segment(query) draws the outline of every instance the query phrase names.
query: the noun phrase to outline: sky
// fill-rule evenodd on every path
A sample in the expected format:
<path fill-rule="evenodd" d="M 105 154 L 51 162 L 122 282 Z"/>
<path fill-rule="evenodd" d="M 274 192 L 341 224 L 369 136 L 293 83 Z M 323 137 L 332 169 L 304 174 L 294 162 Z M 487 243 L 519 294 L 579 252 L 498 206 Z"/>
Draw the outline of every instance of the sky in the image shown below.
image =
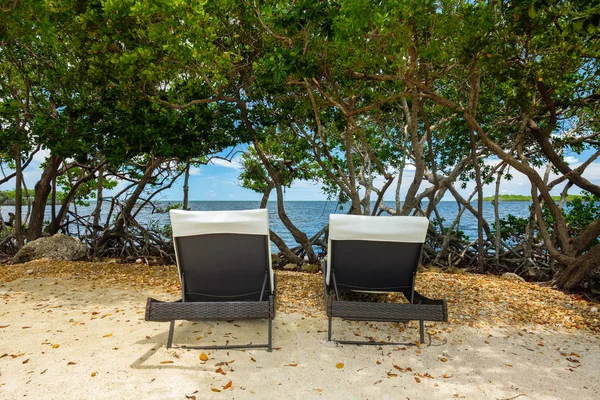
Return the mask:
<path fill-rule="evenodd" d="M 231 162 L 215 158 L 210 164 L 196 167 L 191 170 L 189 186 L 190 190 L 189 199 L 203 201 L 260 201 L 263 195 L 241 187 L 238 178 L 241 172 L 240 153 L 237 153 Z M 328 200 L 321 190 L 321 186 L 312 182 L 302 181 L 296 181 L 291 188 L 285 190 L 285 201 L 311 201 Z M 503 180 L 501 187 L 501 194 L 513 194 L 530 195 L 530 186 L 528 178 L 512 169 L 513 179 L 510 181 Z M 41 174 L 40 165 L 49 153 L 42 151 L 36 155 L 32 163 L 26 170 L 24 176 L 28 188 L 32 189 Z M 171 188 L 163 192 L 158 199 L 163 200 L 181 201 L 183 197 L 183 179 L 179 179 Z M 600 185 L 600 162 L 596 162 L 588 167 L 584 176 L 593 183 Z M 572 154 L 564 158 L 574 169 L 591 154 L 589 151 L 580 155 Z M 405 171 L 401 194 L 405 194 L 408 187 L 414 175 L 414 167 Z M 474 182 L 470 182 L 465 189 L 459 189 L 460 194 L 467 198 L 475 188 Z M 484 196 L 490 196 L 494 194 L 495 184 L 484 186 Z M 394 200 L 395 181 L 388 191 L 385 200 Z M 14 189 L 14 181 L 0 185 L 0 189 Z M 553 190 L 553 194 L 560 194 L 562 185 Z M 485 162 L 495 165 L 495 160 L 490 159 Z M 122 183 L 112 192 L 114 193 L 122 187 Z M 273 191 L 270 200 L 276 200 L 275 195 Z M 443 200 L 453 200 L 449 194 Z M 226 150 L 222 155 L 230 154 L 230 150 Z M 570 193 L 578 193 L 580 190 L 571 190 Z M 379 181 L 383 183 L 382 177 Z M 110 196 L 111 192 L 105 195 Z"/>

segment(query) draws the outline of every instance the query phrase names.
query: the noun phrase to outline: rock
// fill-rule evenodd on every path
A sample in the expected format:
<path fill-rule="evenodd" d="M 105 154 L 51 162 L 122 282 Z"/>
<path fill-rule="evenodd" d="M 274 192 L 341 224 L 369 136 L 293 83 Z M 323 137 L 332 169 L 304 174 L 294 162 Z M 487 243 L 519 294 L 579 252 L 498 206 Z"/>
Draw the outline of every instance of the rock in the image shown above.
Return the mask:
<path fill-rule="evenodd" d="M 516 274 L 512 273 L 505 273 L 501 275 L 504 279 L 525 282 L 525 281 L 523 278 Z"/>
<path fill-rule="evenodd" d="M 271 256 L 271 264 L 274 266 L 278 265 L 279 261 L 279 256 L 276 254 L 272 253 Z"/>
<path fill-rule="evenodd" d="M 301 266 L 301 271 L 306 272 L 310 272 L 312 273 L 317 272 L 319 271 L 319 267 L 318 265 L 310 264 L 306 263 Z"/>
<path fill-rule="evenodd" d="M 297 265 L 292 263 L 290 263 L 285 265 L 284 264 L 283 269 L 288 270 L 295 270 L 297 267 Z"/>
<path fill-rule="evenodd" d="M 81 259 L 87 255 L 87 247 L 78 239 L 73 237 L 59 234 L 49 237 L 43 237 L 28 243 L 20 249 L 12 260 L 13 264 L 18 264 L 27 262 L 33 260 L 45 258 L 53 260 L 69 260 L 71 261 Z"/>
<path fill-rule="evenodd" d="M 33 269 L 28 269 L 25 273 L 26 275 L 30 275 L 33 274 L 34 270 L 33 272 Z"/>
<path fill-rule="evenodd" d="M 598 312 L 598 308 L 597 307 L 593 307 L 589 310 L 592 312 Z"/>

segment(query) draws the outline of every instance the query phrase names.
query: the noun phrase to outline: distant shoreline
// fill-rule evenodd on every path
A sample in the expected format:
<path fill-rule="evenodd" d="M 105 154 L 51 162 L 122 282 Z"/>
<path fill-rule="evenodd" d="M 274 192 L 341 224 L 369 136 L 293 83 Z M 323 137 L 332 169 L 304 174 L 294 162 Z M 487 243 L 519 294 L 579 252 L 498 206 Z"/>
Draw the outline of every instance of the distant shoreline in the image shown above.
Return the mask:
<path fill-rule="evenodd" d="M 532 197 L 523 195 L 498 195 L 498 201 L 515 201 L 532 202 Z M 577 198 L 582 197 L 581 195 L 568 195 L 566 199 L 567 202 L 571 201 Z M 494 201 L 496 196 L 487 196 L 482 199 L 485 201 Z M 552 200 L 559 201 L 561 198 L 561 196 L 552 196 Z"/>

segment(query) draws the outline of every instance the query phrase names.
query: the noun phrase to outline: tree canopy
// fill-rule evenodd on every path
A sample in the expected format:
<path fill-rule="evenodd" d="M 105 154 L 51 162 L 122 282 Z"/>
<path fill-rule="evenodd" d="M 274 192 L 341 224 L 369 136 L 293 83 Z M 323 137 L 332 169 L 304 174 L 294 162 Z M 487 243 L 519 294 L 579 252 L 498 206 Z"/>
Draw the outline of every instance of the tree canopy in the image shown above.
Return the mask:
<path fill-rule="evenodd" d="M 148 189 L 161 190 L 215 153 L 238 143 L 250 143 L 243 159 L 242 185 L 263 195 L 262 207 L 274 192 L 278 205 L 278 214 L 299 245 L 291 249 L 277 237 L 273 239 L 288 260 L 318 262 L 312 245 L 322 242 L 323 230 L 311 238 L 294 226 L 285 213 L 283 189 L 298 180 L 317 181 L 328 195 L 356 214 L 426 215 L 433 222 L 425 261 L 446 266 L 463 266 L 481 270 L 529 272 L 532 278 L 552 280 L 562 288 L 573 288 L 599 265 L 600 217 L 596 203 L 600 197 L 600 184 L 585 177 L 600 155 L 598 109 L 600 102 L 600 6 L 584 0 L 486 1 L 432 0 L 243 1 L 19 0 L 0 8 L 0 156 L 13 173 L 6 174 L 1 182 L 15 181 L 17 203 L 22 203 L 22 173 L 37 150 L 45 149 L 50 153 L 34 193 L 27 238 L 32 241 L 48 228 L 51 234 L 60 230 L 71 203 L 96 191 L 100 208 L 102 188 L 116 180 L 129 182 L 118 205 L 115 223 L 109 219 L 88 239 L 106 249 L 121 247 L 122 233 L 135 228 L 136 204 L 153 199 Z M 531 181 L 531 214 L 523 221 L 499 219 L 497 201 L 502 180 L 511 179 L 516 170 Z M 477 240 L 469 243 L 456 227 L 463 212 L 474 214 L 479 222 Z M 483 186 L 496 184 L 496 220 L 487 222 L 482 215 Z M 67 194 L 45 228 L 42 214 L 49 195 L 55 198 L 57 181 Z M 456 221 L 443 221 L 436 205 L 447 196 L 456 200 L 460 210 Z M 571 205 L 565 201 L 568 194 L 583 191 L 586 197 Z M 474 180 L 476 189 L 465 198 L 459 189 Z M 12 230 L 18 245 L 22 244 L 22 228 L 17 223 Z M 583 160 L 571 166 L 567 156 L 576 155 Z"/>

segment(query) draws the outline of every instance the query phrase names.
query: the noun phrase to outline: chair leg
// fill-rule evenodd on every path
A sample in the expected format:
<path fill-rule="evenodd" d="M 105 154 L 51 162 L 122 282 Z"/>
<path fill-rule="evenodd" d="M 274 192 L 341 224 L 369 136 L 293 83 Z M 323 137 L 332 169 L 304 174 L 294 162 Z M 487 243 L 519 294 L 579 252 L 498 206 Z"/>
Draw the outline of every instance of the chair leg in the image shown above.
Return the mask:
<path fill-rule="evenodd" d="M 175 321 L 174 320 L 170 322 L 169 335 L 168 333 L 167 349 L 169 349 L 171 347 L 173 338 L 174 328 Z"/>
<path fill-rule="evenodd" d="M 424 321 L 422 320 L 419 321 L 420 325 L 420 343 L 423 344 L 424 342 Z"/>
<path fill-rule="evenodd" d="M 331 340 L 332 335 L 332 318 L 330 315 L 328 318 L 328 339 L 326 340 L 331 341 L 332 339 Z"/>
<path fill-rule="evenodd" d="M 272 351 L 272 320 L 270 319 L 268 319 L 268 347 L 267 351 L 270 352 Z"/>

